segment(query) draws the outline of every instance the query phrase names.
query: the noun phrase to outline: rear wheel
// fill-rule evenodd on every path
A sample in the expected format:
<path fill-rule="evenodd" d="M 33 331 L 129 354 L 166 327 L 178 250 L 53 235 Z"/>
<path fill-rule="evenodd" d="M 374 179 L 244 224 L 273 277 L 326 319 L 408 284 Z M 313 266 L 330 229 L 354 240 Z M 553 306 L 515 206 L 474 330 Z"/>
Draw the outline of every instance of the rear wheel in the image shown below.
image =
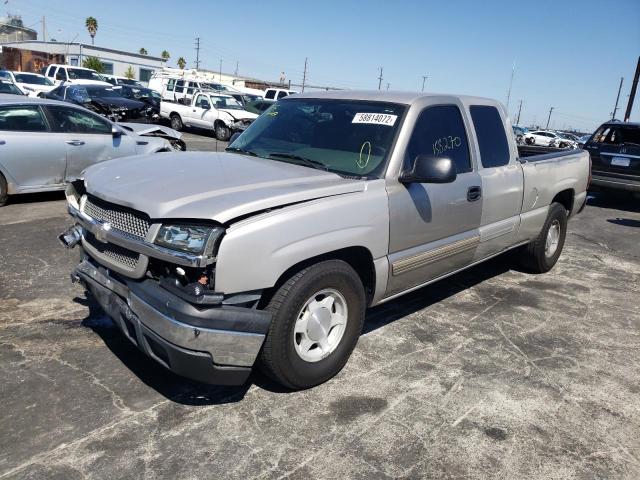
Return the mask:
<path fill-rule="evenodd" d="M 0 172 L 0 207 L 5 205 L 7 201 L 8 197 L 8 188 L 6 180 L 2 174 Z"/>
<path fill-rule="evenodd" d="M 553 202 L 549 208 L 548 216 L 542 229 L 537 238 L 522 249 L 520 260 L 523 266 L 528 270 L 535 273 L 544 273 L 549 271 L 556 263 L 560 255 L 564 245 L 566 235 L 567 221 L 567 211 L 561 204 Z"/>
<path fill-rule="evenodd" d="M 286 387 L 293 389 L 304 389 L 323 383 L 338 373 L 346 363 L 358 340 L 363 327 L 365 307 L 365 295 L 362 283 L 357 273 L 345 262 L 338 260 L 328 260 L 306 268 L 291 276 L 276 292 L 266 309 L 274 316 L 261 353 L 261 368 L 266 374 Z"/>
<path fill-rule="evenodd" d="M 230 139 L 231 133 L 230 129 L 223 123 L 221 122 L 217 122 L 214 128 L 215 138 L 221 141 L 226 141 Z"/>
<path fill-rule="evenodd" d="M 170 117 L 171 128 L 175 130 L 180 131 L 183 129 L 183 123 L 181 119 L 180 115 L 173 113 Z"/>

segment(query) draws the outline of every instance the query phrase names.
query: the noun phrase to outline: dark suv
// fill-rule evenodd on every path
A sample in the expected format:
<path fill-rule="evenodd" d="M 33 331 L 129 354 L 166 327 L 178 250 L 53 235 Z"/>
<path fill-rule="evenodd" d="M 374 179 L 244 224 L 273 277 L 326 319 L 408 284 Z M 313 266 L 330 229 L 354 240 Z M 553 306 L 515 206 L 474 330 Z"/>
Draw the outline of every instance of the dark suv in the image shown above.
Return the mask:
<path fill-rule="evenodd" d="M 592 162 L 592 185 L 635 192 L 640 192 L 640 123 L 607 122 L 600 126 L 587 142 L 584 147 L 590 154 Z"/>

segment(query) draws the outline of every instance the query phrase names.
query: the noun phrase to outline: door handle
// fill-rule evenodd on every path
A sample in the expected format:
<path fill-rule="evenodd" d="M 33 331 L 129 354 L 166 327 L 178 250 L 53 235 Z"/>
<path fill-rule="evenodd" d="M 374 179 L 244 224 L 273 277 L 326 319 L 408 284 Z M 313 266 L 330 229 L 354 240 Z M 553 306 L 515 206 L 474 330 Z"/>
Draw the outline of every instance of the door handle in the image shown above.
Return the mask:
<path fill-rule="evenodd" d="M 0 145 L 5 145 L 6 143 L 6 141 L 4 140 L 0 140 Z"/>
<path fill-rule="evenodd" d="M 482 190 L 480 186 L 473 186 L 468 188 L 467 195 L 467 199 L 469 202 L 473 202 L 478 200 L 480 199 L 482 194 Z"/>
<path fill-rule="evenodd" d="M 84 145 L 85 143 L 84 141 L 78 140 L 69 140 L 64 143 L 67 143 L 68 145 L 79 146 Z"/>

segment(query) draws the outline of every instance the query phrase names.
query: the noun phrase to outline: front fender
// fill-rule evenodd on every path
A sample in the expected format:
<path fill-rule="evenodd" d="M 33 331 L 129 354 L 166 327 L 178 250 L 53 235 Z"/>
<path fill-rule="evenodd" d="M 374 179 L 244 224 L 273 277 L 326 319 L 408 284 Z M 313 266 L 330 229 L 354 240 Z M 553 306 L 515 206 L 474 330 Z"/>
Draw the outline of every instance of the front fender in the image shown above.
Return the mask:
<path fill-rule="evenodd" d="M 365 247 L 374 260 L 387 255 L 389 238 L 388 203 L 383 180 L 368 181 L 364 191 L 328 197 L 298 204 L 258 215 L 231 225 L 221 243 L 217 257 L 215 286 L 217 291 L 229 294 L 273 287 L 284 272 L 299 263 L 316 256 L 350 247 Z"/>

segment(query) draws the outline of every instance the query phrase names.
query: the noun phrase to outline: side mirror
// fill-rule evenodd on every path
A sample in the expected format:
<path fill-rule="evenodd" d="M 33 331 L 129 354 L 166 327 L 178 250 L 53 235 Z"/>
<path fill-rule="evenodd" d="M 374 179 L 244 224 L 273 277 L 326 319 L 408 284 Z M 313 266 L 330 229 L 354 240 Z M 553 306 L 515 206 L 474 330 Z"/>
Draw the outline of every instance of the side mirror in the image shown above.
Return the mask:
<path fill-rule="evenodd" d="M 416 157 L 413 163 L 411 170 L 402 173 L 399 179 L 400 183 L 450 183 L 456 180 L 457 175 L 456 166 L 452 159 L 448 157 L 425 154 L 421 154 Z"/>
<path fill-rule="evenodd" d="M 236 132 L 230 137 L 229 141 L 229 145 L 233 144 L 233 143 L 241 134 L 241 132 Z"/>
<path fill-rule="evenodd" d="M 113 138 L 119 138 L 122 136 L 122 132 L 119 128 L 114 125 L 112 128 L 111 133 Z"/>

